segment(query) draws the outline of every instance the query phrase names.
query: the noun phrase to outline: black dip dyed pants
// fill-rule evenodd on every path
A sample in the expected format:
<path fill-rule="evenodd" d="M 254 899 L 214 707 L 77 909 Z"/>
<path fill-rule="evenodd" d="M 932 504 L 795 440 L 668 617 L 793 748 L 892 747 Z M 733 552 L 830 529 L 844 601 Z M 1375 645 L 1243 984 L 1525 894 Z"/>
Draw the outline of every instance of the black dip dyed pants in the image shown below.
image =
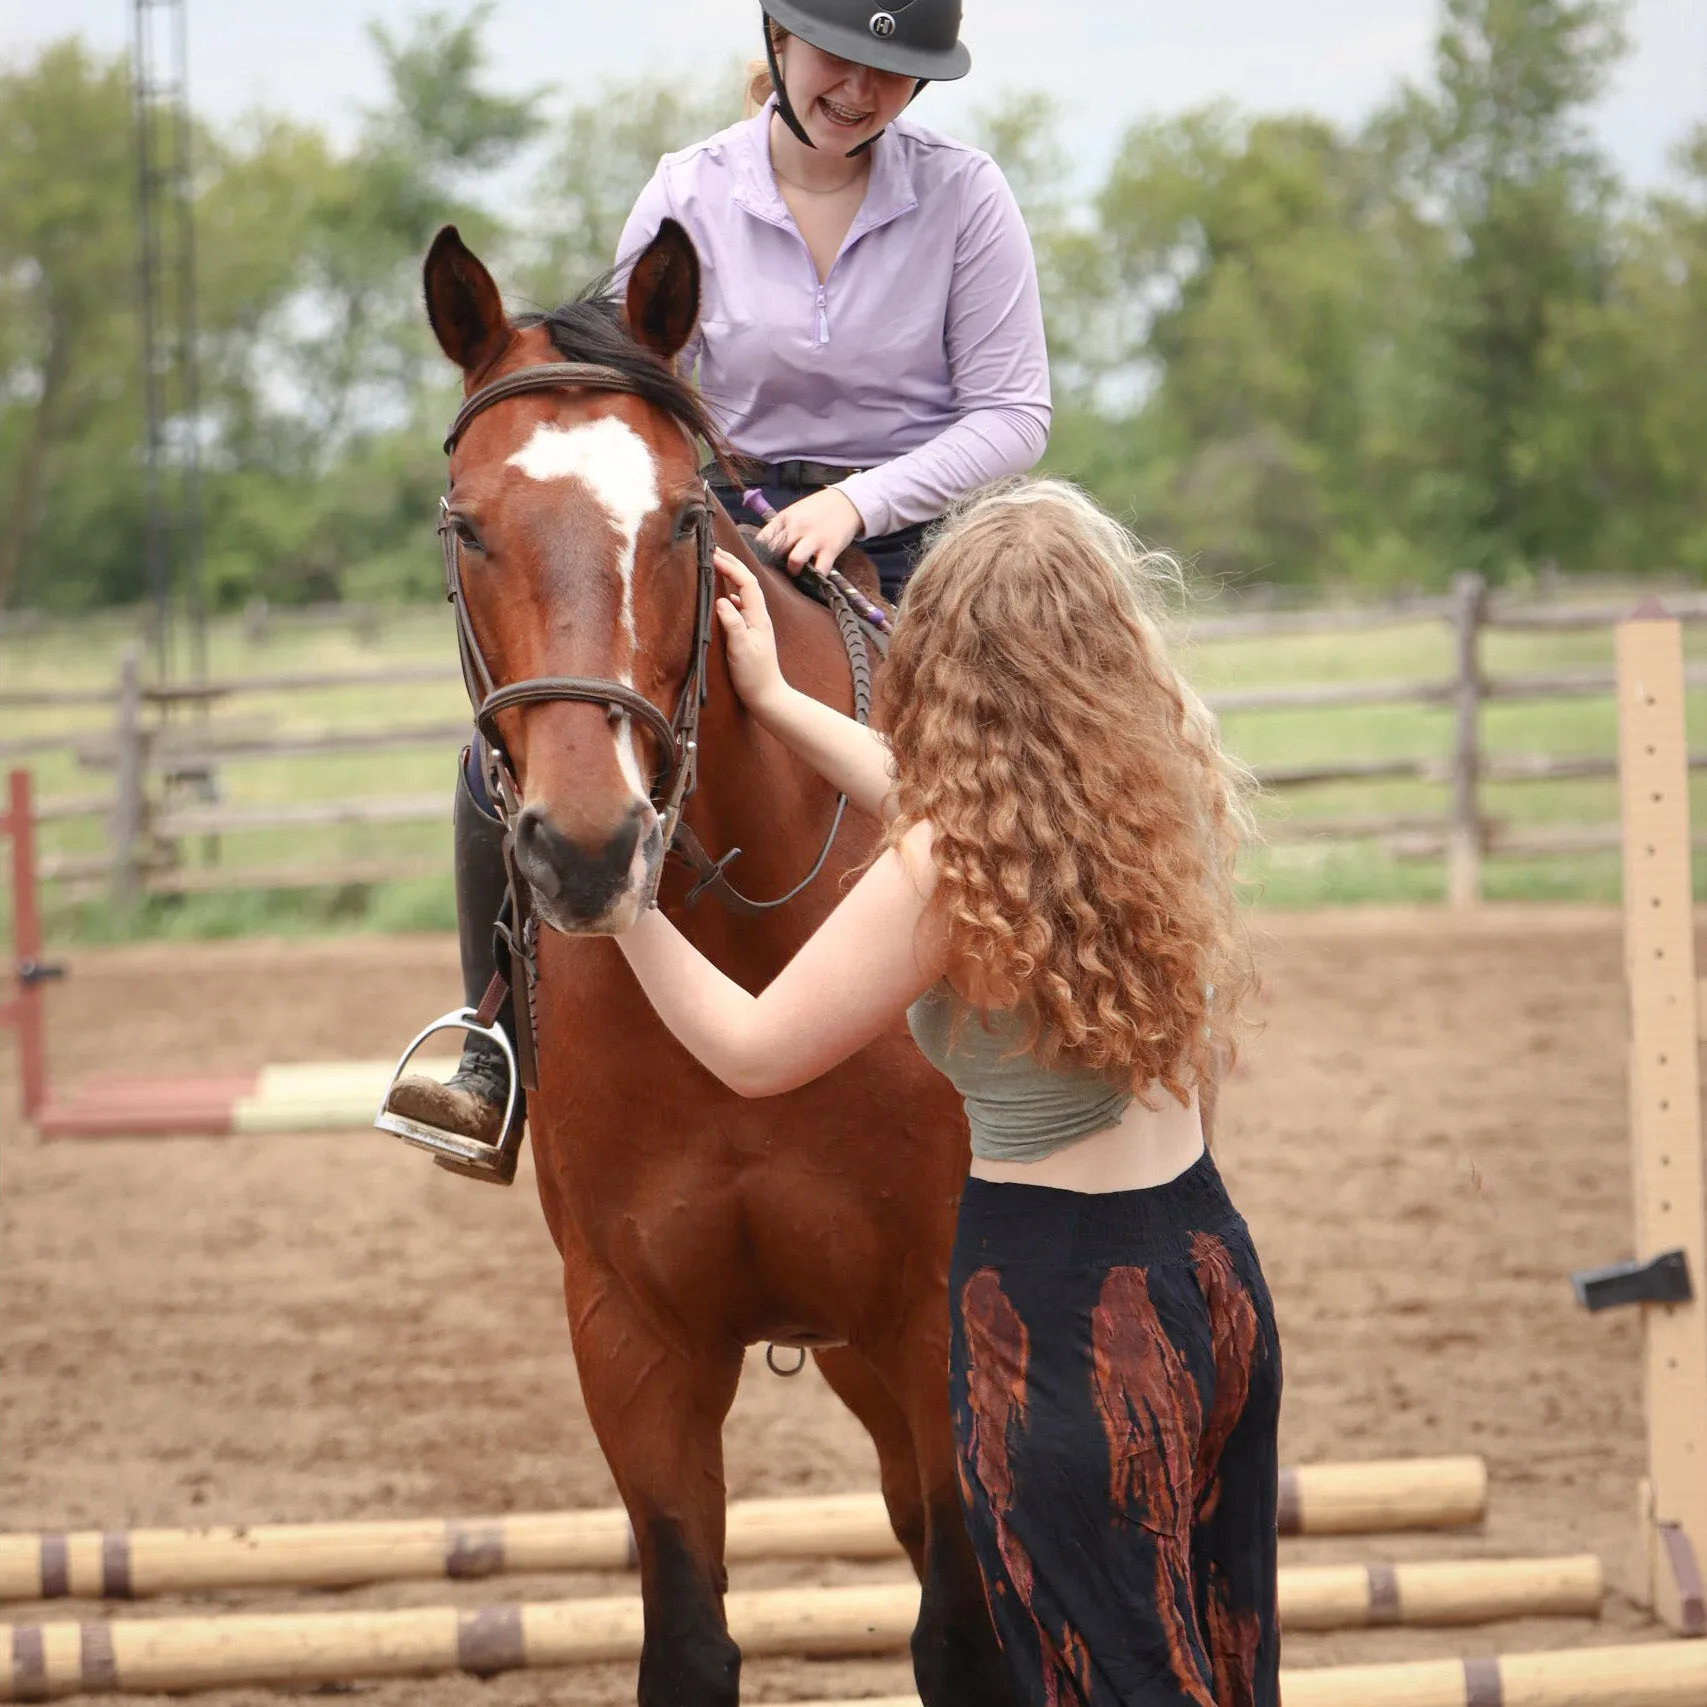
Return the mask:
<path fill-rule="evenodd" d="M 951 1273 L 951 1384 L 963 1503 L 998 1635 L 1025 1707 L 1278 1707 L 1279 1641 L 1276 1612 L 1277 1432 L 1282 1370 L 1270 1298 L 1248 1233 L 1207 1154 L 1178 1178 L 1154 1189 L 1098 1194 L 969 1179 L 962 1200 Z"/>

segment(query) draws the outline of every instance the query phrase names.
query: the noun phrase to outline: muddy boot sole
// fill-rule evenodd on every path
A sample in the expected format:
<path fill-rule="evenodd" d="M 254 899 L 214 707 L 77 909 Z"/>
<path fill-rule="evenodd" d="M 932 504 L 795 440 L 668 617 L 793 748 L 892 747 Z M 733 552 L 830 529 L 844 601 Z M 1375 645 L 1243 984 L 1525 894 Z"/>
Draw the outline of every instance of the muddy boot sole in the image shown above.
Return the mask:
<path fill-rule="evenodd" d="M 412 1074 L 397 1081 L 385 1103 L 388 1111 L 429 1126 L 496 1148 L 502 1136 L 503 1107 L 455 1084 L 441 1082 L 426 1075 Z"/>
<path fill-rule="evenodd" d="M 520 1132 L 513 1145 L 498 1152 L 490 1163 L 467 1162 L 444 1156 L 434 1156 L 436 1166 L 457 1175 L 480 1182 L 503 1186 L 514 1184 L 520 1153 Z"/>
<path fill-rule="evenodd" d="M 445 1083 L 423 1075 L 410 1075 L 398 1081 L 387 1100 L 386 1111 L 424 1127 L 452 1134 L 490 1148 L 491 1158 L 463 1159 L 435 1154 L 436 1165 L 461 1176 L 486 1183 L 509 1186 L 515 1179 L 522 1135 L 522 1121 L 519 1114 L 508 1143 L 504 1140 L 502 1107 L 454 1082 Z"/>

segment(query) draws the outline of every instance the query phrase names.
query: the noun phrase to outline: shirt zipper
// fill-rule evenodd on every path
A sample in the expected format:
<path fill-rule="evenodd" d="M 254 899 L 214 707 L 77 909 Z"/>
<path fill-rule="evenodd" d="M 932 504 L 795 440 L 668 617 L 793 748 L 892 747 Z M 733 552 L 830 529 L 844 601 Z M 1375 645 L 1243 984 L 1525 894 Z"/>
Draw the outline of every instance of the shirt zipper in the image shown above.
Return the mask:
<path fill-rule="evenodd" d="M 825 287 L 821 284 L 817 288 L 816 298 L 818 342 L 819 346 L 828 345 L 830 334 L 827 313 L 827 299 Z"/>

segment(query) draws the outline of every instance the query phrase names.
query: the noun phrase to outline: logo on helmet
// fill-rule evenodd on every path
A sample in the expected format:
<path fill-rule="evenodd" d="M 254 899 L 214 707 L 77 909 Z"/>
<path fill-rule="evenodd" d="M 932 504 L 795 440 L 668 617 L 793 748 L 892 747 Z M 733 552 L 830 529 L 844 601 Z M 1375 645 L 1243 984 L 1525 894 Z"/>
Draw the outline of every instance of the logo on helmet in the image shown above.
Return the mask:
<path fill-rule="evenodd" d="M 871 34 L 878 39 L 888 39 L 896 33 L 897 21 L 889 11 L 878 11 L 871 16 L 868 26 Z"/>

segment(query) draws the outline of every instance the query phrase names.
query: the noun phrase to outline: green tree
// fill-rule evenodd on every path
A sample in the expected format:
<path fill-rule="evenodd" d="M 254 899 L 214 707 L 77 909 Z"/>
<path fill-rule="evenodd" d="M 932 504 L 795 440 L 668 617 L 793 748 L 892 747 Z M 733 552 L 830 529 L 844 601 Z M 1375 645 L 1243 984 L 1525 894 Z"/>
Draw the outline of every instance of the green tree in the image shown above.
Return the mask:
<path fill-rule="evenodd" d="M 480 37 L 491 8 L 487 2 L 459 17 L 432 11 L 416 21 L 411 35 L 401 39 L 376 24 L 369 30 L 386 70 L 389 100 L 369 115 L 356 149 L 318 182 L 300 295 L 293 304 L 292 325 L 275 324 L 271 332 L 298 385 L 306 391 L 319 442 L 328 454 L 341 449 L 343 436 L 407 414 L 424 380 L 438 377 L 437 360 L 418 303 L 419 262 L 438 225 L 455 220 L 477 244 L 492 248 L 505 232 L 477 194 L 486 178 L 510 163 L 541 128 L 540 95 L 498 96 L 485 87 L 488 60 Z"/>
<path fill-rule="evenodd" d="M 606 83 L 589 98 L 572 104 L 552 130 L 547 159 L 534 184 L 528 227 L 530 238 L 519 289 L 531 305 L 547 309 L 569 298 L 613 266 L 622 229 L 637 197 L 664 154 L 686 148 L 735 122 L 741 115 L 741 75 L 733 65 L 722 75 L 695 81 L 686 93 L 674 79 L 648 78 Z"/>
<path fill-rule="evenodd" d="M 1427 268 L 1425 322 L 1413 344 L 1414 383 L 1402 407 L 1412 429 L 1394 470 L 1407 493 L 1410 531 L 1457 561 L 1498 574 L 1571 552 L 1581 537 L 1581 513 L 1535 453 L 1549 403 L 1550 344 L 1570 318 L 1602 299 L 1609 285 L 1615 181 L 1589 137 L 1585 116 L 1624 48 L 1621 0 L 1445 0 L 1433 91 L 1408 90 L 1379 126 L 1392 157 L 1405 161 L 1405 188 L 1420 223 L 1434 225 L 1439 240 L 1420 259 Z"/>
<path fill-rule="evenodd" d="M 1548 342 L 1542 376 L 1543 402 L 1523 449 L 1530 467 L 1549 495 L 1549 521 L 1560 537 L 1556 555 L 1564 566 L 1622 573 L 1679 569 L 1707 578 L 1707 406 L 1703 405 L 1701 376 L 1707 372 L 1707 125 L 1702 125 L 1676 151 L 1681 183 L 1631 208 L 1618 228 L 1615 260 L 1605 293 L 1560 315 Z"/>
<path fill-rule="evenodd" d="M 1094 383 L 1103 351 L 1103 322 L 1112 284 L 1093 216 L 1075 182 L 1074 164 L 1060 140 L 1061 107 L 1052 96 L 1022 92 L 975 111 L 969 139 L 989 152 L 1001 167 L 1024 216 L 1036 258 L 1058 408 L 1075 406 Z"/>
<path fill-rule="evenodd" d="M 1187 551 L 1212 572 L 1303 579 L 1345 572 L 1360 560 L 1378 520 L 1369 513 L 1363 471 L 1369 351 L 1379 337 L 1385 294 L 1384 250 L 1372 233 L 1369 158 L 1323 121 L 1301 117 L 1249 119 L 1218 106 L 1136 126 L 1127 134 L 1097 200 L 1107 278 L 1116 282 L 1105 313 L 1097 414 L 1068 423 L 1068 445 L 1099 492 L 1133 511 L 1141 529 Z"/>
<path fill-rule="evenodd" d="M 99 61 L 74 40 L 48 46 L 36 58 L 0 75 L 0 394 L 0 491 L 6 495 L 6 525 L 0 529 L 0 606 L 19 593 L 43 602 L 69 604 L 136 595 L 141 585 L 140 551 L 124 542 L 136 524 L 139 500 L 130 416 L 136 405 L 134 310 L 135 248 L 128 80 L 122 63 Z"/>
<path fill-rule="evenodd" d="M 434 575 L 424 521 L 442 473 L 427 420 L 444 411 L 451 393 L 418 305 L 418 261 L 438 223 L 454 218 L 490 248 L 504 233 L 475 192 L 539 130 L 538 99 L 490 93 L 481 39 L 486 7 L 455 19 L 430 13 L 404 38 L 374 31 L 389 89 L 349 153 L 337 151 L 319 131 L 258 119 L 217 137 L 198 127 L 194 146 L 203 414 L 195 426 L 206 457 L 206 572 L 214 599 L 334 597 L 349 587 L 352 568 L 424 590 Z M 0 530 L 0 594 L 68 608 L 140 597 L 142 578 L 134 166 L 127 66 L 95 58 L 73 39 L 0 76 L 0 491 L 10 498 L 7 529 Z"/>
<path fill-rule="evenodd" d="M 459 18 L 429 12 L 403 37 L 375 25 L 370 33 L 385 70 L 388 97 L 367 116 L 354 149 L 339 153 L 322 133 L 274 121 L 251 124 L 221 146 L 197 218 L 209 235 L 203 295 L 213 306 L 203 357 L 214 368 L 220 477 L 209 482 L 206 577 L 212 598 L 228 605 L 258 592 L 279 602 L 430 592 L 438 571 L 425 526 L 443 472 L 433 429 L 455 395 L 419 309 L 419 260 L 438 225 L 453 219 L 486 248 L 501 248 L 508 234 L 478 193 L 540 130 L 539 95 L 505 96 L 490 92 L 482 33 L 491 7 L 479 5 Z"/>

